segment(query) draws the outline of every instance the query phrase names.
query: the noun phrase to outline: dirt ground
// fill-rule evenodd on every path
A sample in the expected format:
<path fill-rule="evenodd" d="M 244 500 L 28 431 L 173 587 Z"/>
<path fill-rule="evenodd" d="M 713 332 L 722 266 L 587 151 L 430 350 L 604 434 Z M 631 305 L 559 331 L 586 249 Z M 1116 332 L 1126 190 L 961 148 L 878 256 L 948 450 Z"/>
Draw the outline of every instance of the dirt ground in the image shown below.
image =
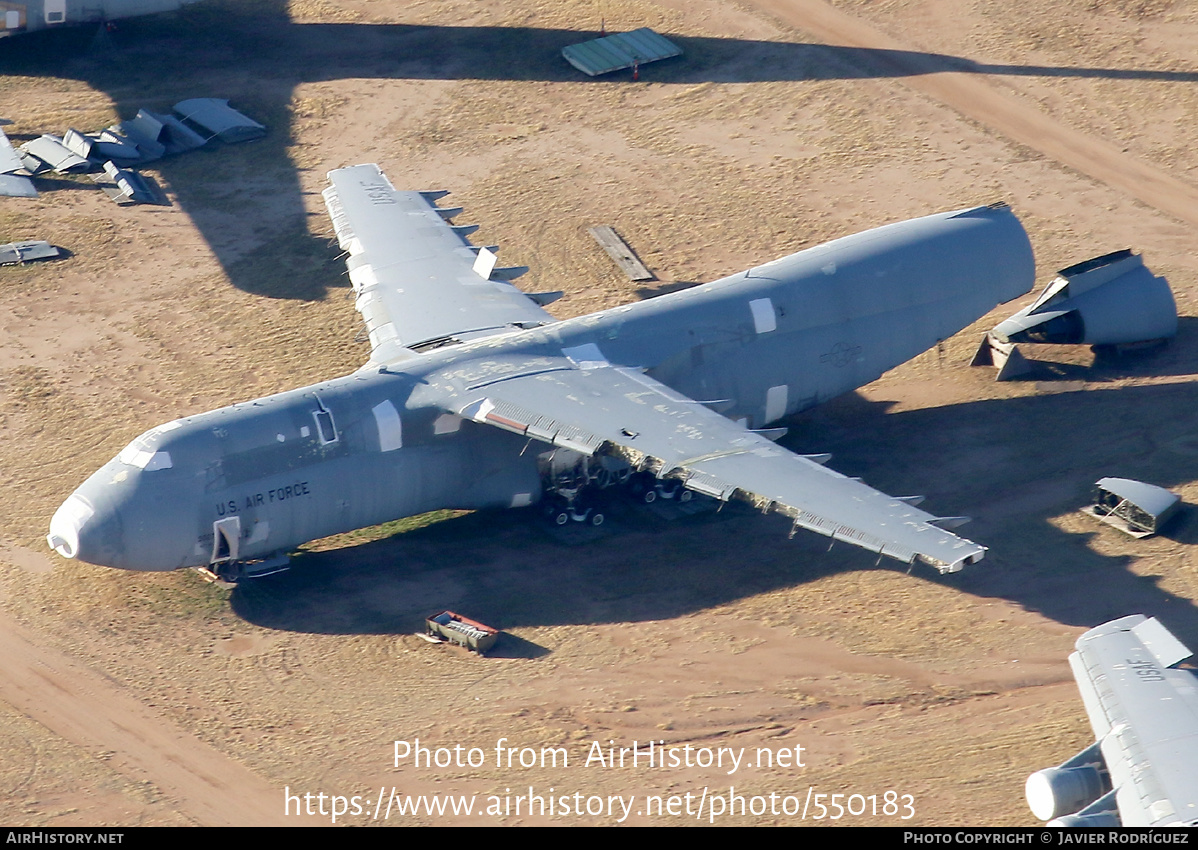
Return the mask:
<path fill-rule="evenodd" d="M 1036 825 L 1022 798 L 1026 774 L 1066 759 L 1092 740 L 1065 658 L 1084 629 L 1129 613 L 1156 615 L 1187 644 L 1198 647 L 1198 520 L 1191 509 L 1166 536 L 1135 542 L 1077 513 L 1096 477 L 1117 474 L 1159 483 L 1198 503 L 1195 409 L 1198 188 L 1198 10 L 1181 0 L 756 0 L 562 1 L 207 0 L 178 14 L 130 21 L 101 43 L 81 31 L 0 42 L 0 108 L 15 142 L 73 126 L 85 131 L 193 96 L 221 96 L 271 128 L 266 140 L 168 159 L 152 172 L 172 206 L 117 208 L 82 177 L 41 180 L 39 200 L 0 199 L 0 242 L 43 237 L 71 251 L 65 262 L 0 270 L 0 822 L 47 826 L 318 823 L 356 824 L 685 824 Z M 549 535 L 527 512 L 442 514 L 309 545 L 289 573 L 224 590 L 189 572 L 133 575 L 58 558 L 43 541 L 53 511 L 82 480 L 143 430 L 168 420 L 353 371 L 368 354 L 319 194 L 329 168 L 378 161 L 398 188 L 446 188 L 507 263 L 531 266 L 522 288 L 567 292 L 550 310 L 563 318 L 709 280 L 862 228 L 1002 199 L 1014 206 L 1035 246 L 1041 285 L 1057 268 L 1128 246 L 1171 282 L 1182 318 L 1178 337 L 1165 351 L 1120 362 L 1096 362 L 1090 351 L 1037 346 L 1032 379 L 1000 384 L 967 364 L 983 332 L 1027 301 L 1010 305 L 862 390 L 788 422 L 790 449 L 833 452 L 832 466 L 891 494 L 926 493 L 931 511 L 976 518 L 963 532 L 991 548 L 985 561 L 953 577 L 883 561 L 740 509 L 673 520 L 633 507 L 619 509 L 598 539 L 578 544 Z M 601 20 L 610 32 L 650 25 L 683 45 L 685 57 L 594 82 L 560 59 L 560 47 L 597 33 Z M 482 658 L 417 638 L 424 615 L 449 607 L 506 630 L 494 656 Z M 659 280 L 629 284 L 585 232 L 603 222 L 623 233 Z M 647 742 L 677 753 L 681 764 L 645 760 Z M 421 798 L 449 809 L 400 812 Z"/>

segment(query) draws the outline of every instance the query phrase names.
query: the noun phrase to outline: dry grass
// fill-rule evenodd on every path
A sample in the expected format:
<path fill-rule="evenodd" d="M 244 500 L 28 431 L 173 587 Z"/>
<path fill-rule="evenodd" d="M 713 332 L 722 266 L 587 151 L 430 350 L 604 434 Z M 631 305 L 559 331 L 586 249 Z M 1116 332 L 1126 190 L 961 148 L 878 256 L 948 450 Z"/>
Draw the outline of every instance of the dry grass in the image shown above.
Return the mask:
<path fill-rule="evenodd" d="M 66 262 L 0 271 L 0 311 L 8 320 L 0 350 L 0 540 L 43 552 L 48 519 L 67 492 L 143 429 L 179 416 L 353 370 L 367 355 L 317 192 L 329 167 L 377 158 L 398 186 L 447 186 L 506 262 L 534 267 L 521 286 L 568 291 L 556 314 L 575 315 L 640 297 L 585 234 L 589 224 L 614 224 L 664 282 L 706 280 L 874 224 L 1002 197 L 1014 200 L 1047 271 L 1121 244 L 1143 246 L 1186 304 L 1198 272 L 1185 229 L 885 79 L 802 78 L 825 60 L 784 52 L 779 78 L 741 82 L 710 73 L 759 45 L 710 42 L 684 61 L 645 69 L 642 82 L 574 80 L 546 59 L 463 78 L 403 79 L 391 55 L 340 55 L 346 73 L 318 73 L 284 49 L 293 36 L 279 3 L 210 3 L 129 26 L 136 42 L 194 45 L 194 64 L 142 49 L 138 65 L 30 58 L 0 81 L 18 133 L 102 126 L 140 106 L 217 93 L 271 127 L 266 141 L 167 161 L 157 170 L 178 204 L 171 211 L 121 210 L 66 186 L 29 205 L 0 200 L 0 241 L 41 235 L 74 252 Z M 1069 756 L 1088 736 L 1063 660 L 1085 617 L 1133 599 L 1188 608 L 1198 589 L 1189 530 L 1141 546 L 1096 530 L 1049 498 L 983 525 L 992 556 L 974 573 L 948 579 L 873 566 L 873 560 L 752 517 L 725 515 L 679 528 L 630 519 L 618 539 L 588 547 L 559 546 L 521 517 L 444 514 L 319 542 L 290 575 L 228 592 L 185 574 L 133 576 L 56 559 L 48 574 L 0 564 L 0 597 L 9 614 L 154 705 L 167 718 L 278 783 L 337 792 L 396 780 L 380 754 L 396 736 L 491 746 L 499 736 L 538 746 L 603 738 L 809 744 L 811 769 L 745 777 L 745 789 L 914 793 L 919 823 L 1029 824 L 1018 794 L 1025 773 Z M 1151 388 L 1152 371 L 1104 378 L 1115 390 L 1144 388 L 1131 408 L 1152 421 L 1130 428 L 1113 396 L 1088 391 L 1084 428 L 1069 401 L 961 369 L 985 324 L 897 370 L 864 394 L 874 402 L 895 400 L 894 416 L 853 408 L 796 422 L 794 440 L 837 452 L 837 467 L 891 490 L 929 488 L 943 508 L 1034 491 L 1044 483 L 1129 458 L 1196 497 L 1189 460 L 1166 447 L 1187 436 L 1192 403 Z M 1053 11 L 1010 1 L 926 27 L 915 3 L 836 3 L 885 25 L 920 49 L 1022 64 L 1129 62 L 1134 48 L 1112 34 L 1133 7 L 1080 2 L 1037 42 Z M 377 4 L 296 3 L 288 7 L 297 22 L 362 22 L 542 29 L 653 26 L 688 38 L 716 38 L 735 28 L 804 40 L 721 2 L 693 15 L 637 3 L 484 3 L 432 0 L 394 12 Z M 1132 124 L 1164 128 L 1127 139 L 1131 153 L 1185 173 L 1196 164 L 1185 137 L 1194 105 L 1191 87 L 1147 81 L 1020 77 L 1010 83 L 1088 132 L 1109 138 Z M 11 712 L 0 713 L 0 817 L 15 823 L 75 822 L 58 801 L 66 778 L 171 823 L 170 807 Z M 624 775 L 484 771 L 399 777 L 432 788 L 483 793 L 520 782 L 619 794 L 728 781 L 695 772 L 658 780 Z M 509 629 L 518 651 L 487 661 L 428 647 L 408 635 L 435 606 L 457 606 Z M 224 58 L 264 33 L 263 56 L 232 74 Z M 1072 600 L 1068 580 L 1114 588 L 1117 598 Z M 1192 359 L 1185 341 L 1167 370 L 1184 377 Z M 1189 13 L 1142 4 L 1162 26 Z M 253 638 L 254 652 L 226 652 L 232 636 Z M 1159 68 L 1181 62 L 1161 49 Z"/>

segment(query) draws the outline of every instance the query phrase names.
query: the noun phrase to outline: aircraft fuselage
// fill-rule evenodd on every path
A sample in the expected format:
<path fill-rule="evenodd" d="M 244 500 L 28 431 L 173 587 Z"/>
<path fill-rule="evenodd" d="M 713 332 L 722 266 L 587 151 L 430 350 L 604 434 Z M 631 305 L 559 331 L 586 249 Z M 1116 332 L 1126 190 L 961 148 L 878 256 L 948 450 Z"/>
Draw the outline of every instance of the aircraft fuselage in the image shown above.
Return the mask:
<path fill-rule="evenodd" d="M 1026 292 L 1035 273 L 1028 236 L 1005 205 L 921 218 L 847 237 L 712 283 L 590 315 L 429 350 L 383 365 L 372 363 L 342 378 L 177 420 L 144 433 L 78 488 L 53 517 L 48 541 L 60 554 L 100 565 L 139 570 L 164 570 L 265 557 L 322 537 L 440 508 L 516 507 L 537 502 L 543 489 L 537 456 L 552 447 L 458 416 L 492 385 L 536 370 L 571 368 L 582 358 L 638 369 L 697 402 L 720 403 L 718 411 L 755 429 L 867 383 L 960 330 L 999 303 Z"/>

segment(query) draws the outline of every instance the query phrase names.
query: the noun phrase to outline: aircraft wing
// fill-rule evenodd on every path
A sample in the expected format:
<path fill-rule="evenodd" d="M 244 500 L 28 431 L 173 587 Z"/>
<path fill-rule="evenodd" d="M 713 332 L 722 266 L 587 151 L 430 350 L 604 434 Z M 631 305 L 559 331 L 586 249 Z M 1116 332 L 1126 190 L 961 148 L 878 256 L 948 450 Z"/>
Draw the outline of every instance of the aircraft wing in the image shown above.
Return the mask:
<path fill-rule="evenodd" d="M 1122 826 L 1166 826 L 1198 823 L 1198 679 L 1192 671 L 1174 667 L 1192 653 L 1156 620 L 1135 614 L 1089 630 L 1079 639 L 1069 660 L 1108 773 Z"/>
<path fill-rule="evenodd" d="M 502 368 L 493 363 L 488 377 L 456 376 L 458 385 L 467 384 L 467 389 L 456 394 L 458 415 L 588 455 L 613 454 L 630 461 L 635 467 L 682 480 L 687 488 L 725 501 L 735 496 L 792 518 L 795 525 L 908 563 L 920 558 L 946 574 L 981 559 L 986 549 L 936 526 L 934 516 L 782 448 L 636 370 L 609 365 L 593 344 L 565 350 L 566 357 L 532 358 Z"/>
<path fill-rule="evenodd" d="M 434 202 L 447 192 L 402 192 L 395 189 L 376 164 L 367 164 L 329 171 L 330 186 L 322 193 L 341 246 L 348 254 L 349 277 L 357 295 L 356 307 L 364 318 L 372 346 L 372 361 L 380 363 L 411 354 L 406 349 L 420 350 L 521 328 L 534 327 L 555 321 L 538 303 L 508 282 L 527 268 L 495 268 L 495 254 L 488 248 L 471 245 L 466 237 L 475 227 L 456 227 L 448 221 L 461 209 L 438 208 Z"/>

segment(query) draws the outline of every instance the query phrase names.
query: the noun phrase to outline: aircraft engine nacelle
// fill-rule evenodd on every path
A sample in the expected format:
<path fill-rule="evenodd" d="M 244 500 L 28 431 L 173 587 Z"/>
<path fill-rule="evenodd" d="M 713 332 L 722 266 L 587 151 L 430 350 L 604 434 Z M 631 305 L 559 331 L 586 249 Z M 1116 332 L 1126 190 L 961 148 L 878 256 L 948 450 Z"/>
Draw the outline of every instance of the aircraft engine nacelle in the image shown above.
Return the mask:
<path fill-rule="evenodd" d="M 1116 800 L 1116 793 L 1111 791 L 1075 814 L 1067 815 L 1049 820 L 1045 826 L 1056 827 L 1079 828 L 1118 828 L 1123 825 L 1120 817 Z"/>
<path fill-rule="evenodd" d="M 1028 777 L 1025 787 L 1026 800 L 1035 816 L 1044 821 L 1053 821 L 1068 816 L 1097 814 L 1083 811 L 1109 793 L 1112 788 L 1109 774 L 1098 744 L 1098 742 L 1057 767 L 1040 770 Z M 1107 824 L 1092 824 L 1088 822 L 1084 825 L 1111 825 Z"/>
<path fill-rule="evenodd" d="M 1170 338 L 1176 334 L 1178 322 L 1176 305 L 1168 281 L 1153 274 L 1143 263 L 1142 258 L 1127 249 L 1089 260 L 1060 271 L 1036 301 L 998 325 L 990 334 L 1002 342 L 1107 345 L 1116 345 Z"/>

